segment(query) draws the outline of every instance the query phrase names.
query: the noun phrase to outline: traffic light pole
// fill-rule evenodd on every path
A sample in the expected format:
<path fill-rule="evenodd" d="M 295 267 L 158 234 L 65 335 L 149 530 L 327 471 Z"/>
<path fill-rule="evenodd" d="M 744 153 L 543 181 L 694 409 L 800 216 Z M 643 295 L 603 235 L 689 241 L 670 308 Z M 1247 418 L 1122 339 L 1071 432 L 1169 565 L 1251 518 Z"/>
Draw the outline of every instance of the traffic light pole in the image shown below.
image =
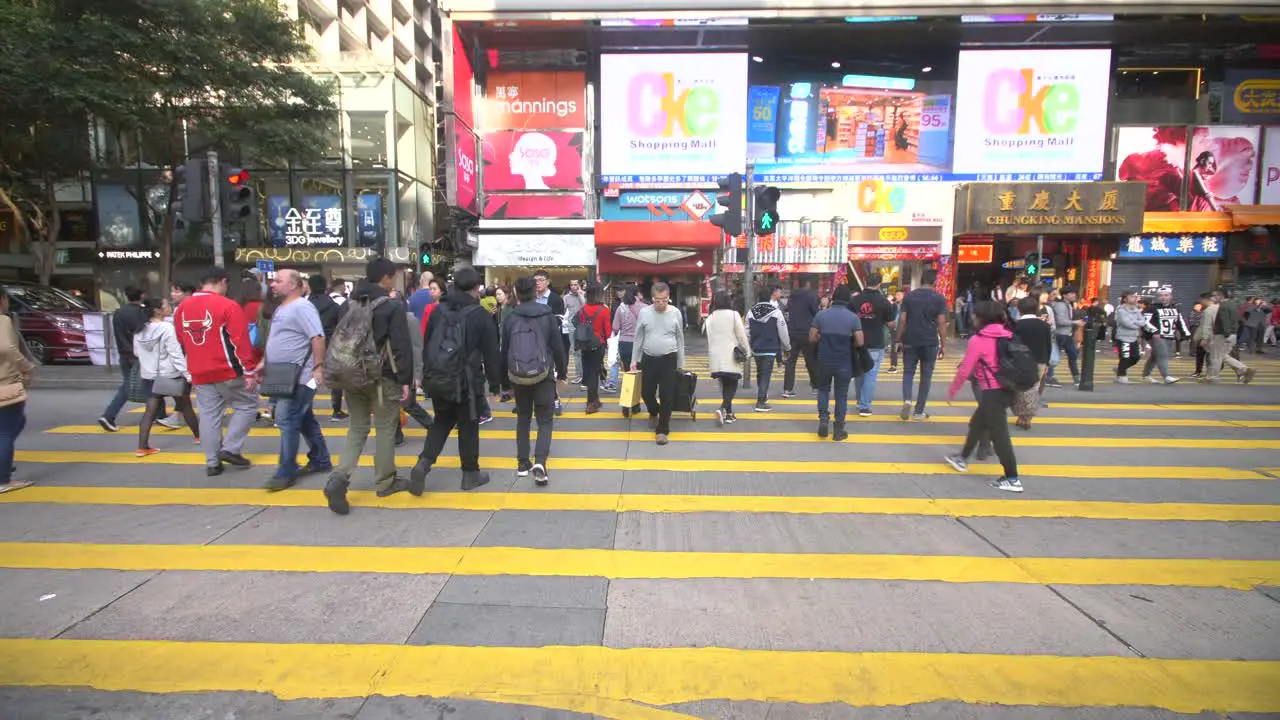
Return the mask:
<path fill-rule="evenodd" d="M 210 209 L 210 215 L 213 253 L 215 267 L 224 268 L 222 216 L 220 204 L 220 191 L 221 185 L 219 175 L 218 157 L 216 151 L 207 151 L 207 160 L 208 181 L 207 183 L 208 205 Z"/>
<path fill-rule="evenodd" d="M 743 284 L 745 307 L 744 316 L 749 319 L 751 309 L 754 304 L 754 267 L 753 260 L 756 247 L 755 219 L 754 168 L 754 163 L 747 162 L 744 186 L 744 196 L 746 207 L 743 219 L 743 227 L 746 243 L 746 255 L 744 263 L 744 271 Z M 743 389 L 751 389 L 751 357 L 744 364 Z"/>
<path fill-rule="evenodd" d="M 1036 269 L 1036 278 L 1037 284 L 1041 282 L 1043 277 L 1044 259 L 1043 251 L 1044 247 L 1044 234 L 1037 234 L 1036 258 L 1039 265 Z"/>

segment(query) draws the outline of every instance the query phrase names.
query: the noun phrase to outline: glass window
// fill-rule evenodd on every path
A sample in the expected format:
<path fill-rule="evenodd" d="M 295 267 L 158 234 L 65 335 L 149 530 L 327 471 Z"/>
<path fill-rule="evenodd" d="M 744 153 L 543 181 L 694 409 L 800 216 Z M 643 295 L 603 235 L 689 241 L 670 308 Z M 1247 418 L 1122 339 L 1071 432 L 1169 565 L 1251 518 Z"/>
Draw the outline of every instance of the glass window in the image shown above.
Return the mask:
<path fill-rule="evenodd" d="M 347 115 L 350 139 L 351 163 L 352 168 L 388 167 L 388 163 L 386 117 L 388 113 L 380 111 L 349 111 Z"/>
<path fill-rule="evenodd" d="M 421 241 L 421 228 L 418 221 L 417 202 L 418 184 L 413 180 L 400 173 L 397 177 L 399 186 L 398 225 L 399 229 L 397 245 L 416 247 Z"/>
<path fill-rule="evenodd" d="M 95 187 L 99 231 L 98 236 L 99 245 L 106 248 L 122 249 L 143 247 L 143 243 L 137 174 L 117 171 L 103 173 L 98 176 Z"/>
<path fill-rule="evenodd" d="M 281 206 L 283 198 L 276 200 L 277 204 L 275 208 L 268 207 L 268 216 L 279 216 L 291 207 L 298 209 L 300 214 L 307 215 L 309 211 L 322 211 L 318 217 L 331 215 L 323 211 L 340 210 L 340 228 L 331 228 L 326 225 L 323 230 L 315 230 L 320 234 L 331 237 L 336 236 L 341 238 L 343 246 L 350 246 L 352 237 L 350 219 L 351 209 L 350 196 L 344 182 L 345 173 L 336 170 L 326 173 L 294 173 L 292 185 L 291 203 Z M 284 233 L 280 230 L 272 230 L 275 234 L 273 241 L 284 243 Z"/>
<path fill-rule="evenodd" d="M 418 137 L 415 144 L 417 155 L 415 178 L 429 182 L 433 182 L 435 175 L 436 121 L 433 107 L 423 98 L 417 98 L 414 109 L 414 131 Z"/>
<path fill-rule="evenodd" d="M 395 150 L 395 169 L 411 177 L 417 177 L 416 167 L 417 159 L 414 109 L 417 104 L 417 97 L 404 81 L 397 79 L 395 83 L 395 110 L 394 114 Z"/>
<path fill-rule="evenodd" d="M 246 228 L 245 245 L 251 247 L 261 247 L 270 246 L 283 247 L 284 216 L 291 204 L 289 173 L 282 171 L 263 171 L 255 170 L 250 173 L 251 182 L 258 203 L 259 227 L 254 229 Z"/>

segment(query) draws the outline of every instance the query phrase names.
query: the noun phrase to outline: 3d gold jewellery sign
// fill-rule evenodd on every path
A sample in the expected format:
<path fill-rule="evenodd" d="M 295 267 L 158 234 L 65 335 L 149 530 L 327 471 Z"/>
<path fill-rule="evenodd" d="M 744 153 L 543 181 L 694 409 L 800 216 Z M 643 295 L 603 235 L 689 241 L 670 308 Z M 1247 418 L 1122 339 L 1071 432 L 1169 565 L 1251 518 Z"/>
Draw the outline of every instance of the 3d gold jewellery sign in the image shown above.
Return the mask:
<path fill-rule="evenodd" d="M 235 258 L 238 264 L 254 264 L 259 260 L 269 260 L 284 264 L 318 264 L 323 263 L 358 264 L 368 262 L 379 254 L 374 248 L 237 248 Z"/>
<path fill-rule="evenodd" d="M 1083 182 L 1079 183 L 973 183 L 960 186 L 957 191 L 955 234 L 1081 234 L 1140 233 L 1142 228 L 1146 186 L 1139 182 Z"/>

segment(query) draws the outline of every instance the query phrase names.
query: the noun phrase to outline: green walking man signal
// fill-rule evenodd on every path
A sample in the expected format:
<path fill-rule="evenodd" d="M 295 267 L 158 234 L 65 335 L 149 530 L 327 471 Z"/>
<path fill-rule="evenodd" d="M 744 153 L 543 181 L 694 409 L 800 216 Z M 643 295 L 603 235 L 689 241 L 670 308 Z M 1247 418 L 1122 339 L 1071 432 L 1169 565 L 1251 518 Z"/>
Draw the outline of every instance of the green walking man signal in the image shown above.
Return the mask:
<path fill-rule="evenodd" d="M 781 194 L 779 188 L 768 186 L 754 188 L 755 201 L 754 206 L 754 228 L 757 236 L 767 236 L 775 233 L 779 217 L 777 206 Z"/>

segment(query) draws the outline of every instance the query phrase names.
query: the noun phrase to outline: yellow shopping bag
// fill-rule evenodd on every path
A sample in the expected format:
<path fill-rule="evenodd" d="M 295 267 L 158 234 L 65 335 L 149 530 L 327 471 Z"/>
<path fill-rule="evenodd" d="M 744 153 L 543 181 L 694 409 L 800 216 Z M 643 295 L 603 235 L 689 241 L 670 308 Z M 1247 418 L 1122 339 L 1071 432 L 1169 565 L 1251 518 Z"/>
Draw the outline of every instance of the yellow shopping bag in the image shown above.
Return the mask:
<path fill-rule="evenodd" d="M 642 373 L 639 371 L 629 371 L 622 374 L 622 382 L 619 403 L 621 407 L 629 409 L 641 403 L 641 377 Z"/>

